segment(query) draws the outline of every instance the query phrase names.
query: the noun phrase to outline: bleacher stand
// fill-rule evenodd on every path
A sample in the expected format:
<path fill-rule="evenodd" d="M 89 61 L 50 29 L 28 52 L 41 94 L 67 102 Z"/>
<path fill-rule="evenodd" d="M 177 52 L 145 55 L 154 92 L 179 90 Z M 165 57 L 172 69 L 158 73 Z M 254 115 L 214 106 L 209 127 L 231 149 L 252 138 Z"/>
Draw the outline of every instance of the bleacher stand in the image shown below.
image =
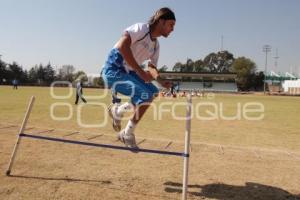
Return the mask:
<path fill-rule="evenodd" d="M 180 82 L 179 85 L 179 90 L 182 91 L 190 91 L 197 90 L 211 92 L 229 92 L 231 93 L 238 92 L 237 84 L 232 82 L 209 82 L 209 84 L 205 84 L 202 82 Z"/>

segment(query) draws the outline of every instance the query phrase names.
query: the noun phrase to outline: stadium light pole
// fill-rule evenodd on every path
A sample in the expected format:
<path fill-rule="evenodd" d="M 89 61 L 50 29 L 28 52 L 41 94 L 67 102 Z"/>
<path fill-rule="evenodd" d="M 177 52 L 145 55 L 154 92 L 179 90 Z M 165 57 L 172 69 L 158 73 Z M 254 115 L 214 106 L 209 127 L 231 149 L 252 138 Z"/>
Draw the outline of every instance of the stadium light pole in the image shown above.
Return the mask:
<path fill-rule="evenodd" d="M 266 92 L 266 83 L 267 69 L 267 61 L 268 53 L 271 52 L 271 46 L 269 45 L 264 45 L 263 48 L 263 53 L 264 51 L 266 55 L 265 60 L 265 70 L 264 74 L 265 72 L 264 81 L 264 95 Z"/>

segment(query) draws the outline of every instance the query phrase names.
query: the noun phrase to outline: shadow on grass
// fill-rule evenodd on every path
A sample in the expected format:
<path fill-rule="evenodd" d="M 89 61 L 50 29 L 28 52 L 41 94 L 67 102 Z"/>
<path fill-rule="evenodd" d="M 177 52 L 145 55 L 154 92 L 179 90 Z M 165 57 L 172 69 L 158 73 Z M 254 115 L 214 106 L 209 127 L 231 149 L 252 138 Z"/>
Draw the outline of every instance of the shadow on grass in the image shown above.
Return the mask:
<path fill-rule="evenodd" d="M 57 181 L 76 182 L 80 182 L 81 184 L 92 185 L 93 187 L 97 186 L 95 187 L 105 188 L 109 190 L 114 191 L 122 192 L 138 196 L 146 196 L 151 197 L 148 199 L 155 198 L 172 200 L 175 198 L 163 195 L 159 195 L 151 194 L 144 192 L 139 191 L 135 191 L 130 188 L 124 188 L 117 185 L 115 185 L 110 181 L 101 181 L 97 180 L 81 179 L 65 177 L 63 178 L 43 177 L 34 176 L 14 175 L 8 175 L 8 177 L 18 178 L 29 179 L 47 181 Z"/>
<path fill-rule="evenodd" d="M 188 187 L 190 191 L 195 189 L 199 189 L 199 192 L 192 192 L 188 192 L 189 195 L 201 197 L 210 198 L 221 200 L 233 200 L 231 199 L 238 200 L 300 200 L 300 194 L 295 195 L 288 192 L 280 188 L 275 187 L 261 184 L 257 183 L 247 182 L 245 185 L 241 186 L 230 185 L 221 183 L 216 183 L 204 185 L 189 185 Z M 182 183 L 167 182 L 164 183 L 165 187 L 165 191 L 169 193 L 182 193 Z"/>

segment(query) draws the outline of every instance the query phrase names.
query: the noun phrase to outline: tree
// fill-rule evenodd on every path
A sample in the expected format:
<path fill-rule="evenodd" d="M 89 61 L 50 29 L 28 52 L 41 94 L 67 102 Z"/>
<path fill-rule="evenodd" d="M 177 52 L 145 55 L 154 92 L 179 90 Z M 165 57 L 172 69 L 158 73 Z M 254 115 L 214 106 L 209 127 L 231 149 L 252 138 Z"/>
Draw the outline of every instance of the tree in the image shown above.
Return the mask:
<path fill-rule="evenodd" d="M 162 66 L 162 67 L 157 70 L 160 72 L 166 72 L 168 69 L 169 68 L 165 65 Z"/>
<path fill-rule="evenodd" d="M 28 71 L 26 70 L 24 70 L 22 74 L 22 76 L 20 80 L 22 83 L 28 83 Z"/>
<path fill-rule="evenodd" d="M 175 72 L 181 72 L 182 70 L 182 66 L 184 65 L 180 62 L 176 62 L 178 63 L 174 63 L 176 64 L 174 65 L 172 70 Z"/>
<path fill-rule="evenodd" d="M 102 78 L 103 77 L 95 77 L 93 80 L 93 85 L 97 87 L 100 87 L 104 88 L 104 82 Z"/>
<path fill-rule="evenodd" d="M 203 61 L 205 66 L 208 67 L 208 71 L 210 72 L 219 73 L 229 72 L 229 69 L 232 64 L 233 64 L 234 60 L 233 54 L 227 51 L 222 51 L 215 53 L 211 53 L 207 56 L 205 57 Z"/>
<path fill-rule="evenodd" d="M 238 57 L 233 63 L 231 68 L 230 69 L 231 72 L 237 73 L 237 84 L 239 89 L 244 90 L 248 90 L 251 88 L 252 84 L 251 85 L 251 80 L 256 69 L 256 65 L 253 61 L 248 58 L 242 57 Z"/>
<path fill-rule="evenodd" d="M 75 70 L 74 66 L 72 65 L 63 65 L 62 68 L 59 69 L 59 73 L 58 76 L 60 80 L 64 80 L 66 81 L 73 82 L 73 73 Z"/>
<path fill-rule="evenodd" d="M 223 72 L 221 73 L 228 72 L 229 72 L 229 69 L 233 63 L 235 59 L 234 60 L 233 54 L 229 53 L 231 52 L 225 51 L 220 51 L 220 53 L 219 51 L 217 55 L 218 57 L 218 72 Z"/>
<path fill-rule="evenodd" d="M 27 72 L 26 73 L 26 82 L 33 84 L 44 85 L 50 85 L 55 79 L 55 72 L 53 68 L 49 62 L 45 68 L 42 64 L 38 65 L 40 66 L 36 65 L 33 67 Z"/>
<path fill-rule="evenodd" d="M 197 59 L 194 63 L 194 67 L 193 71 L 196 72 L 205 72 L 206 71 L 204 67 L 204 63 L 200 58 L 198 61 Z"/>
<path fill-rule="evenodd" d="M 211 53 L 205 57 L 203 61 L 205 66 L 207 67 L 209 72 L 217 72 L 217 57 L 216 53 Z"/>
<path fill-rule="evenodd" d="M 13 64 L 8 64 L 8 71 L 7 78 L 10 83 L 13 79 L 18 79 L 19 81 L 23 81 L 24 74 L 22 73 L 24 73 L 22 67 L 20 66 L 15 62 L 11 63 Z"/>
<path fill-rule="evenodd" d="M 89 80 L 88 79 L 88 78 L 85 72 L 83 71 L 79 71 L 75 73 L 73 78 L 76 82 L 76 80 L 80 80 L 84 82 Z"/>
<path fill-rule="evenodd" d="M 49 85 L 54 81 L 55 77 L 55 73 L 54 69 L 49 62 L 48 64 L 45 68 L 44 66 L 44 80 L 47 84 L 48 85 Z"/>
<path fill-rule="evenodd" d="M 253 80 L 252 81 L 253 88 L 257 91 L 257 90 L 261 90 L 263 89 L 264 81 L 264 76 L 265 76 L 263 71 L 259 71 L 261 72 L 256 72 Z"/>
<path fill-rule="evenodd" d="M 1 60 L 0 61 L 0 84 L 5 83 L 7 79 L 8 71 L 6 67 L 7 64 Z"/>
<path fill-rule="evenodd" d="M 32 84 L 32 83 L 36 83 L 38 78 L 37 77 L 37 68 L 39 67 L 36 66 L 34 67 L 33 67 L 29 70 L 28 75 L 28 82 Z"/>
<path fill-rule="evenodd" d="M 174 68 L 173 66 L 173 71 L 178 72 L 193 72 L 194 67 L 194 63 L 193 60 L 188 58 L 185 64 L 183 64 L 179 62 L 175 63 Z"/>
<path fill-rule="evenodd" d="M 36 76 L 38 84 L 41 85 L 45 84 L 45 72 L 42 64 L 40 64 L 38 68 L 37 66 L 37 72 L 36 70 L 37 74 L 36 72 L 37 78 Z"/>
<path fill-rule="evenodd" d="M 183 69 L 183 72 L 193 72 L 194 70 L 194 63 L 192 59 L 188 58 L 185 65 Z"/>

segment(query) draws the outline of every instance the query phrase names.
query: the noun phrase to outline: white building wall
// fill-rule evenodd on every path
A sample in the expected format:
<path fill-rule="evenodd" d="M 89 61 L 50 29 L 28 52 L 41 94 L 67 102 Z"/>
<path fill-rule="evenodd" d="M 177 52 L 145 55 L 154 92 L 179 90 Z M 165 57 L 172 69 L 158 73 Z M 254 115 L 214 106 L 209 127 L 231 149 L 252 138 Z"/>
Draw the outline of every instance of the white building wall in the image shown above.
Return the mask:
<path fill-rule="evenodd" d="M 216 92 L 237 92 L 238 90 L 236 83 L 222 82 L 214 82 L 212 83 L 212 87 L 207 88 L 203 88 L 203 83 L 201 82 L 180 82 L 179 89 L 182 90 L 200 90 Z"/>
<path fill-rule="evenodd" d="M 291 88 L 299 88 L 300 86 L 300 79 L 296 80 L 286 80 L 282 83 L 282 87 L 284 90 L 284 92 L 288 92 L 288 89 Z"/>

